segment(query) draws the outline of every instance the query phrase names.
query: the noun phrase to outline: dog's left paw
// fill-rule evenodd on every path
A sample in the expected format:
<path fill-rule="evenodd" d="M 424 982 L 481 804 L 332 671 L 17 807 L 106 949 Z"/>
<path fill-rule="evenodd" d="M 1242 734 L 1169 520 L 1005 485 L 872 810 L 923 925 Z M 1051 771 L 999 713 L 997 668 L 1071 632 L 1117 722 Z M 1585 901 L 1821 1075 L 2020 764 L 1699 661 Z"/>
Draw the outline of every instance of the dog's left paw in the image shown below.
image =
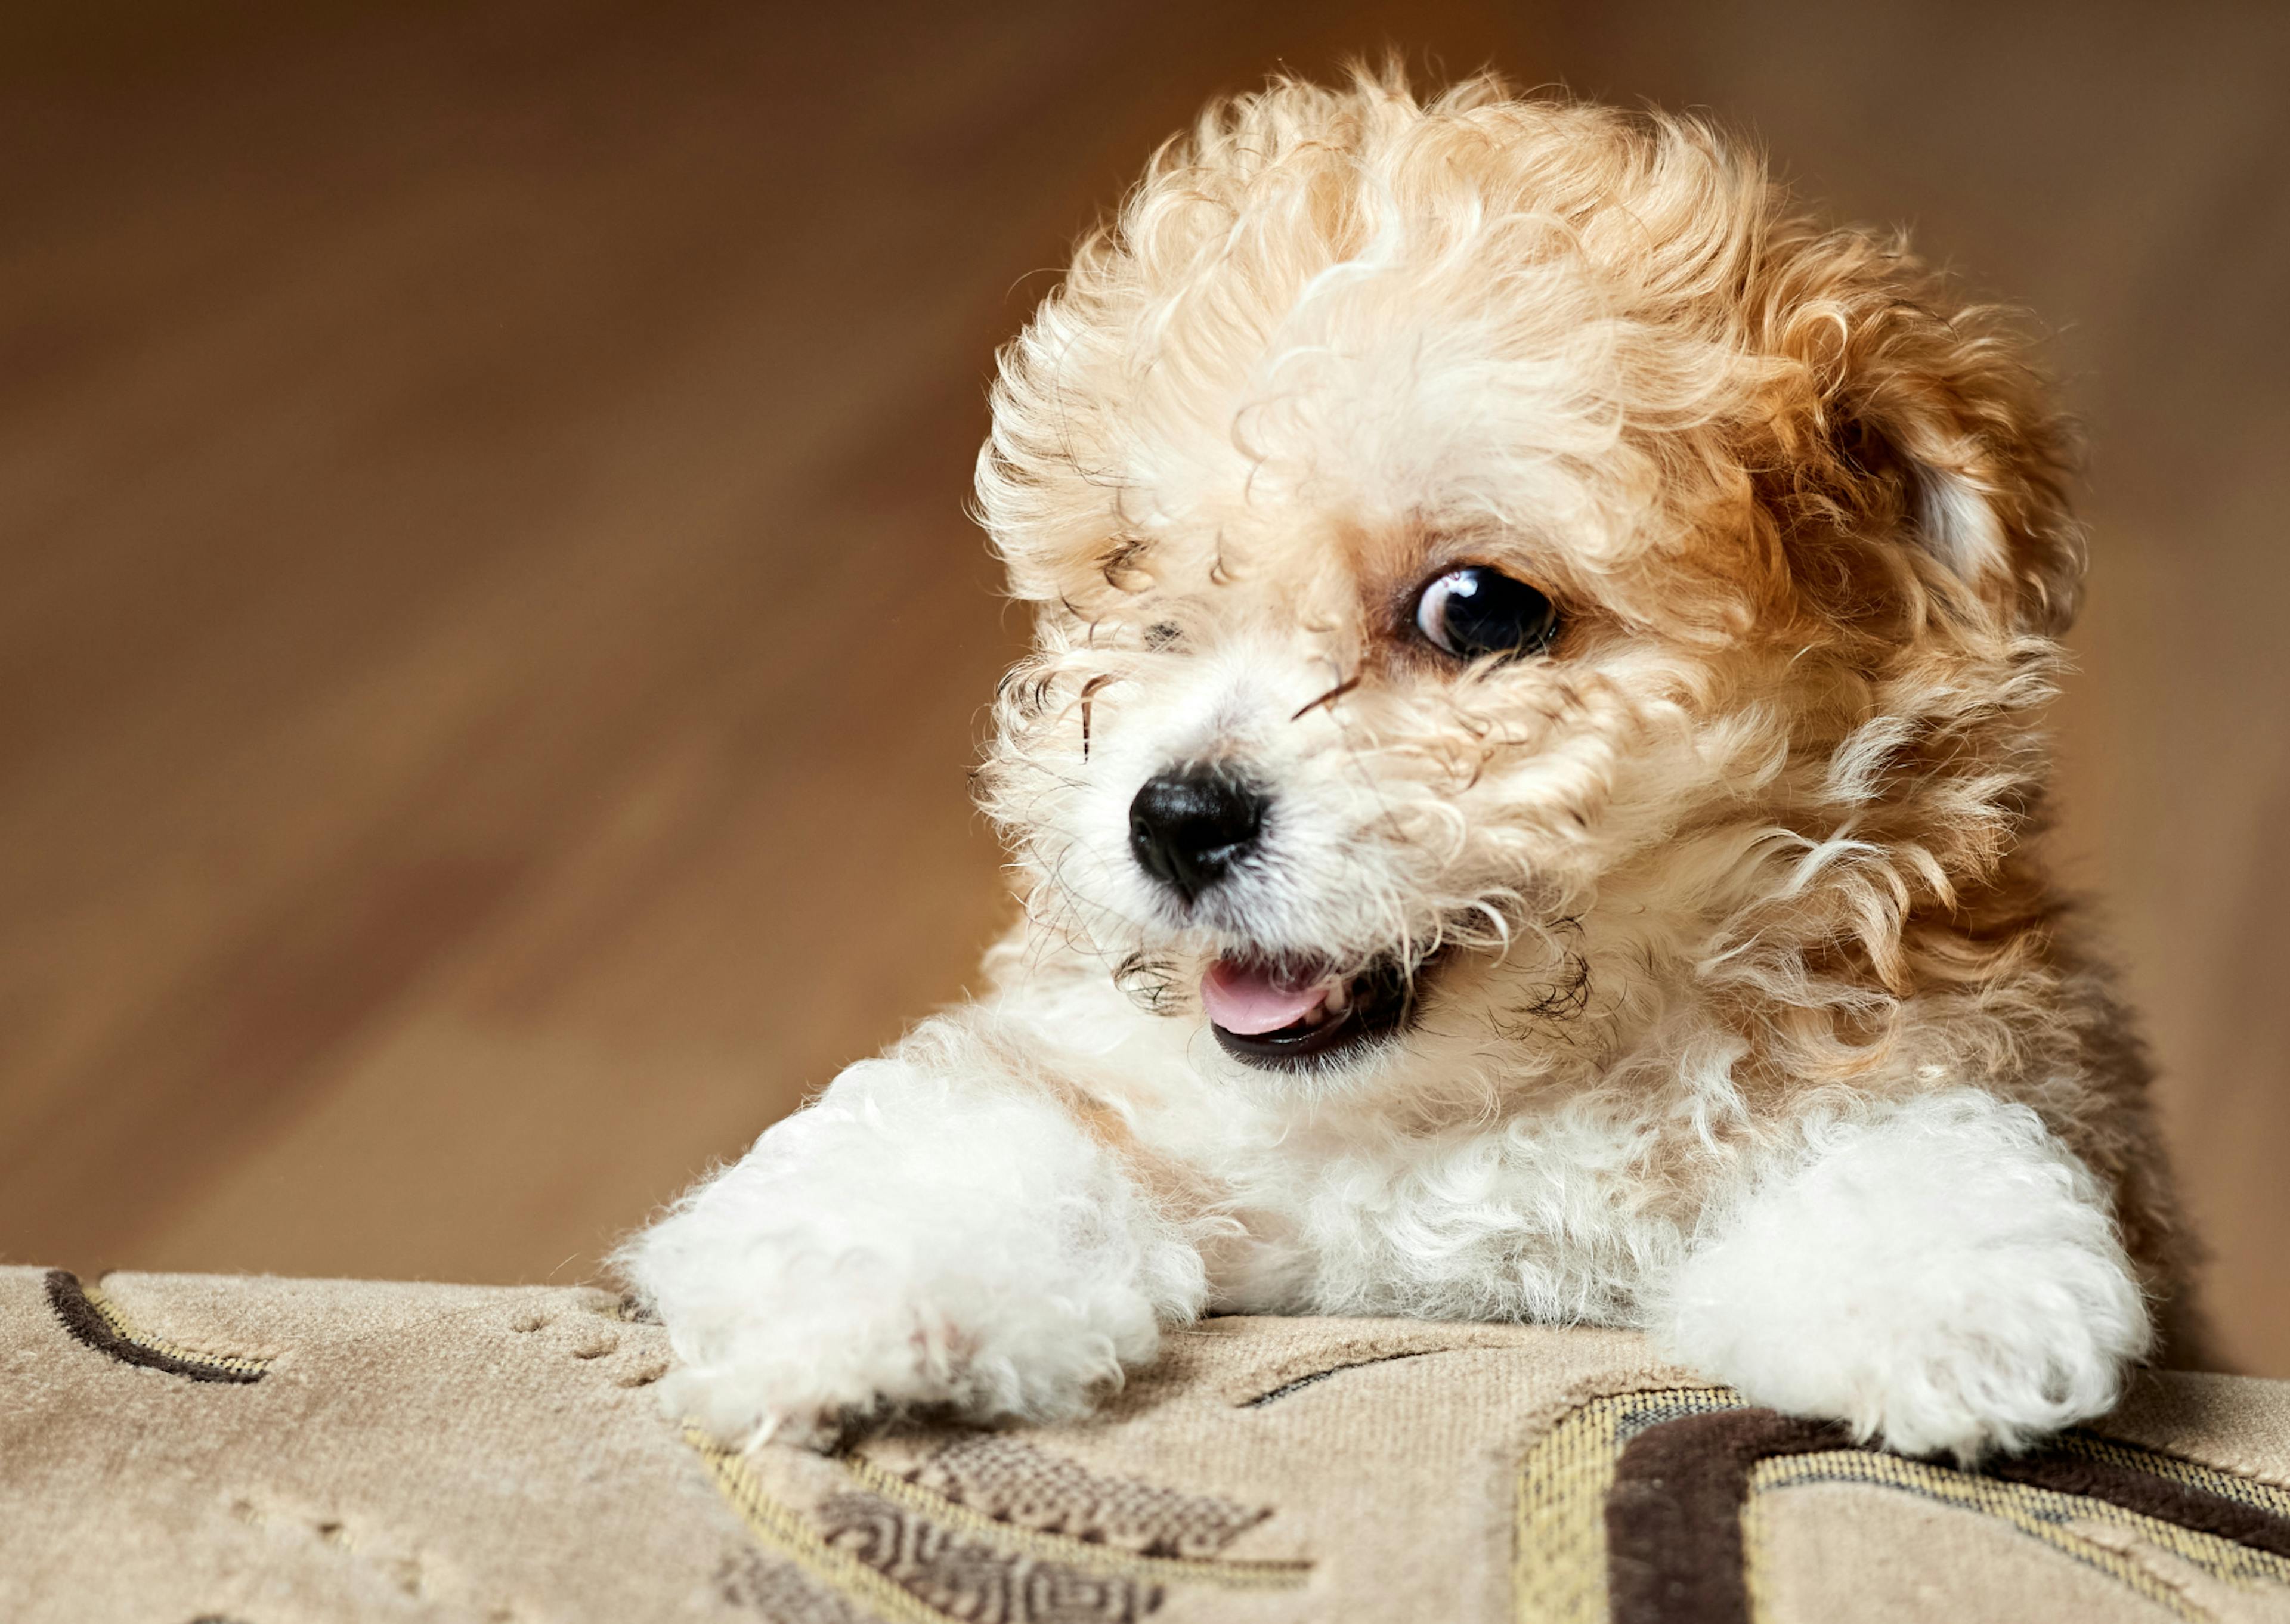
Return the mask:
<path fill-rule="evenodd" d="M 1950 1453 L 1965 1461 L 2006 1451 L 2108 1409 L 2152 1337 L 2145 1304 L 2094 1180 L 2026 1109 L 1959 1090 L 1826 1132 L 1810 1164 L 1758 1189 L 1716 1239 L 1693 1252 L 1673 1280 L 1655 1330 L 1673 1356 L 1733 1384 L 1753 1401 L 1793 1413 L 1837 1420 L 1907 1454 Z"/>

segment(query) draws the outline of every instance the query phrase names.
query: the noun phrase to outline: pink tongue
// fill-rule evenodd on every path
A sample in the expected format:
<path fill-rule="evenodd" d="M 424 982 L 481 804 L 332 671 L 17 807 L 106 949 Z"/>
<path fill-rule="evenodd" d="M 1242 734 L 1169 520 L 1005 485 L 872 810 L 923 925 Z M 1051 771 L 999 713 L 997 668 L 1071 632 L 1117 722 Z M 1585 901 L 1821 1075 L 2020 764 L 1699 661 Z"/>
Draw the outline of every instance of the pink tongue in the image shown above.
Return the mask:
<path fill-rule="evenodd" d="M 1204 975 L 1200 989 L 1204 1008 L 1212 1022 L 1228 1031 L 1243 1036 L 1259 1035 L 1296 1024 L 1317 1011 L 1325 1002 L 1329 989 L 1325 981 L 1296 984 L 1280 980 L 1265 968 L 1236 964 L 1229 960 L 1218 960 Z"/>

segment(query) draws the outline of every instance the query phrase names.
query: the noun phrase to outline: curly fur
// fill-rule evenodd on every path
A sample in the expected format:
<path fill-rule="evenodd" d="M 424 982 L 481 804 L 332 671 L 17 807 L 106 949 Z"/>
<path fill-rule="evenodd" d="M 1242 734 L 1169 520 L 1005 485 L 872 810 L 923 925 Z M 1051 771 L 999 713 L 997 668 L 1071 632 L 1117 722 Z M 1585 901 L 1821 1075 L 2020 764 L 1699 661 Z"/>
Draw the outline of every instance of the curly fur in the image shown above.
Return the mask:
<path fill-rule="evenodd" d="M 1003 684 L 981 794 L 1013 851 L 1026 920 L 989 957 L 993 990 L 846 1076 L 624 1252 L 689 1361 L 677 1396 L 727 1436 L 751 1436 L 869 1404 L 951 1402 L 980 1415 L 1060 1415 L 1154 1350 L 1156 1325 L 1213 1308 L 1634 1324 L 1758 1400 L 1851 1422 L 1909 1450 L 2005 1449 L 2106 1406 L 2182 1284 L 2183 1255 L 2134 1041 L 2032 853 L 2046 767 L 2037 714 L 2053 692 L 2082 569 L 2065 431 L 2013 330 L 1886 239 L 1814 220 L 1771 180 L 1757 152 L 1704 122 L 1514 95 L 1488 77 L 1420 101 L 1392 75 L 1331 88 L 1288 81 L 1215 105 L 1167 148 L 1003 358 L 977 500 L 1015 595 L 1037 612 L 1037 650 Z M 1250 1071 L 1210 1042 L 1193 987 L 1211 960 L 1234 952 L 1358 970 L 1395 957 L 1420 975 L 1420 1019 L 1398 1040 L 1301 1077 Z M 1175 762 L 1240 761 L 1274 798 L 1261 847 L 1189 908 L 1132 860 L 1125 812 L 1141 781 Z M 1566 628 L 1547 656 L 1455 668 L 1410 636 L 1407 605 L 1425 579 L 1463 562 L 1495 565 L 1549 594 Z"/>

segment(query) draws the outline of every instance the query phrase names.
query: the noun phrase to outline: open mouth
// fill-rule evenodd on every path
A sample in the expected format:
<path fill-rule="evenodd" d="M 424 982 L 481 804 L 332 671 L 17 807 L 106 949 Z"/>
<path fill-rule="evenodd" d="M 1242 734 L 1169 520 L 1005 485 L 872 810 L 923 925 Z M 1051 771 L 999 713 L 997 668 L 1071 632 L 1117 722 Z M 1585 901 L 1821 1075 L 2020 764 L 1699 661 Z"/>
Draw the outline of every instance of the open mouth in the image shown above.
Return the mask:
<path fill-rule="evenodd" d="M 1267 1069 L 1293 1068 L 1343 1058 L 1402 1029 L 1412 1018 L 1417 1000 L 1416 980 L 1397 958 L 1380 960 L 1365 972 L 1346 980 L 1312 971 L 1229 956 L 1213 964 L 1201 982 L 1201 1000 L 1217 1040 L 1227 1052 L 1250 1065 Z"/>

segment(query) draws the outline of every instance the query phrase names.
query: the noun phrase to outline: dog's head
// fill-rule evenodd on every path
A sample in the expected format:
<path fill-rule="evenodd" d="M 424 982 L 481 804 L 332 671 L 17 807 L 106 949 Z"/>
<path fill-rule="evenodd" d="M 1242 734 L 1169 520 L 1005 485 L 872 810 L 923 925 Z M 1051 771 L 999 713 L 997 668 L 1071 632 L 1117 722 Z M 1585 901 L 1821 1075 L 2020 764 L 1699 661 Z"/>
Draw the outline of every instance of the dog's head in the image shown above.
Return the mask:
<path fill-rule="evenodd" d="M 1918 932 L 1990 884 L 2029 813 L 2040 768 L 2026 712 L 2046 695 L 2080 565 L 2062 494 L 2062 437 L 2007 334 L 1886 243 L 1797 214 L 1754 153 L 1703 124 L 1512 96 L 1483 80 L 1421 104 L 1393 80 L 1365 77 L 1339 91 L 1289 83 L 1216 107 L 1170 148 L 1004 358 L 979 500 L 1017 595 L 1038 609 L 1037 652 L 1005 682 L 986 803 L 1013 841 L 1037 924 L 1098 958 L 1148 1005 L 1209 1027 L 1237 1062 L 1329 1087 L 1380 1080 L 1508 1086 L 1604 1056 L 1699 1000 L 1735 1004 L 1744 1047 L 1776 1035 L 1864 1050 L 1900 994 L 1957 961 Z"/>

